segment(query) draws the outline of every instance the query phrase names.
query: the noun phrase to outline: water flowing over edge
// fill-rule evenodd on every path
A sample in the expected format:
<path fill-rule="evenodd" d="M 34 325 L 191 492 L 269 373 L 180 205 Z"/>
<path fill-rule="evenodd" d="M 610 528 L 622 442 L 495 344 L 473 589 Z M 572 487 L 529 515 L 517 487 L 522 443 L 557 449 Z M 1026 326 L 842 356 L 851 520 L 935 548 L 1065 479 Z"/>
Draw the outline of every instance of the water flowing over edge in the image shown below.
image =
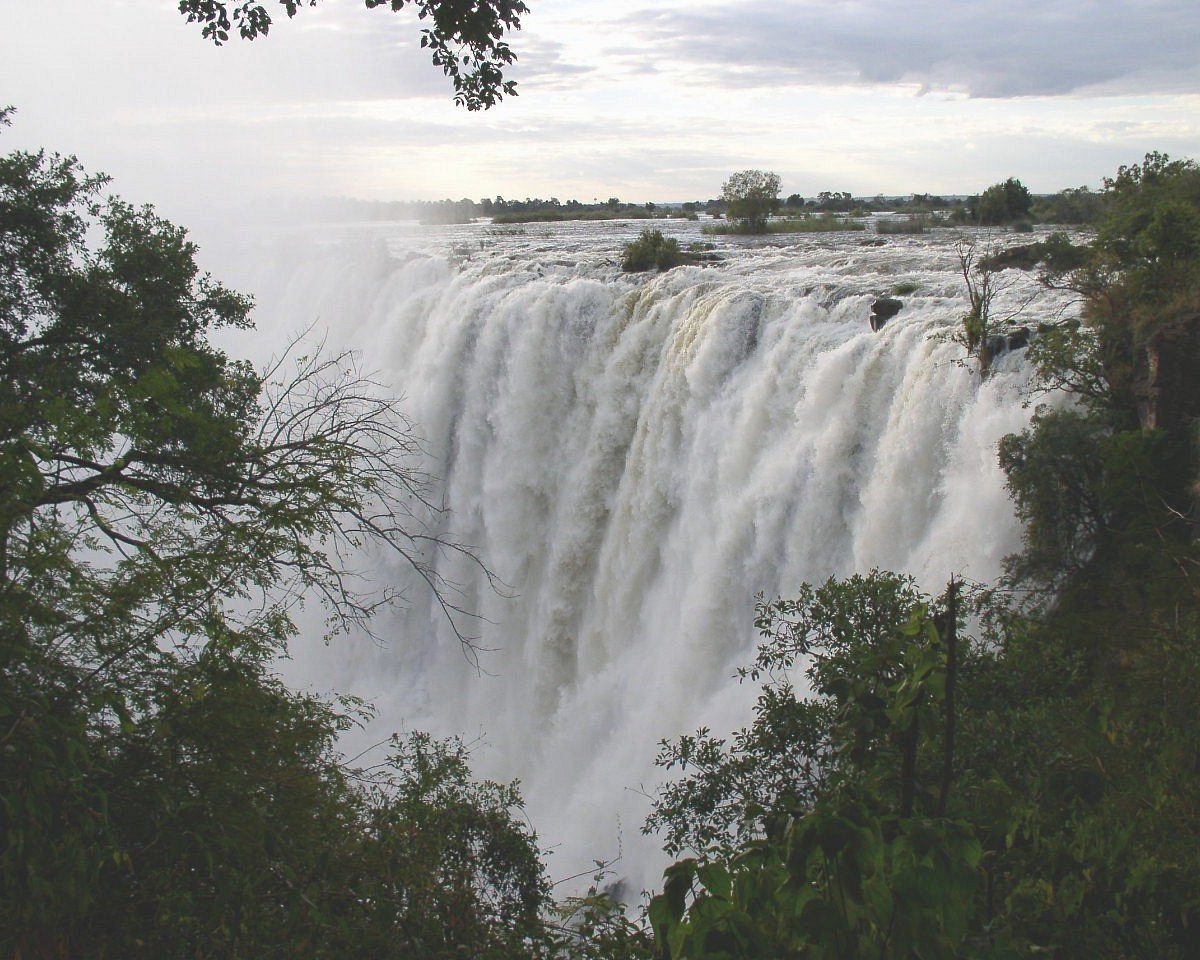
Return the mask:
<path fill-rule="evenodd" d="M 312 321 L 329 332 L 331 345 L 359 349 L 383 382 L 402 395 L 428 452 L 422 467 L 441 479 L 444 532 L 471 546 L 508 587 L 498 594 L 470 560 L 450 554 L 438 557 L 438 572 L 461 587 L 460 602 L 476 612 L 482 672 L 474 669 L 437 606 L 405 569 L 364 558 L 376 577 L 406 587 L 411 604 L 378 624 L 383 646 L 361 638 L 298 645 L 287 674 L 295 682 L 364 695 L 379 713 L 364 742 L 393 730 L 424 729 L 473 741 L 477 774 L 522 781 L 531 820 L 552 850 L 551 875 L 567 877 L 615 855 L 630 892 L 656 885 L 663 861 L 655 840 L 639 833 L 659 772 L 652 767 L 657 741 L 705 725 L 725 731 L 747 721 L 754 691 L 729 679 L 754 648 L 753 595 L 789 594 L 801 583 L 878 567 L 911 573 L 933 592 L 952 574 L 989 581 L 1020 540 L 996 458 L 996 441 L 1026 424 L 1027 372 L 1018 353 L 1003 357 L 984 383 L 947 336 L 966 309 L 952 237 L 904 238 L 876 248 L 844 235 L 771 245 L 734 244 L 719 268 L 681 268 L 660 276 L 624 277 L 612 265 L 624 233 L 596 228 L 590 231 L 459 232 L 432 248 L 384 233 L 286 251 L 282 264 L 260 259 L 260 336 L 271 345 Z M 876 335 L 865 322 L 874 298 L 902 280 L 917 285 L 901 313 Z M 1028 278 L 1013 276 L 1003 284 L 997 310 L 1013 309 L 1034 291 Z M 1034 321 L 1058 314 L 1064 303 L 1045 293 L 1025 314 Z"/>

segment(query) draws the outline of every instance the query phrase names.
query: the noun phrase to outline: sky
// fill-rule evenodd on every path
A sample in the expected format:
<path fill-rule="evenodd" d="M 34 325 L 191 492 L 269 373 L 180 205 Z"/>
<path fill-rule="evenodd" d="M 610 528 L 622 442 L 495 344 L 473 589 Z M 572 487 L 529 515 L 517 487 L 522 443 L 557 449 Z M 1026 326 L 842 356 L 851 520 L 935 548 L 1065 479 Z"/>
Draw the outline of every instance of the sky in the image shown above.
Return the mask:
<path fill-rule="evenodd" d="M 968 194 L 1013 175 L 1036 193 L 1089 184 L 1154 150 L 1200 158 L 1200 4 L 1195 0 L 533 0 L 521 30 L 511 36 L 519 96 L 479 114 L 454 106 L 451 86 L 418 46 L 419 28 L 412 14 L 365 8 L 361 0 L 325 0 L 288 22 L 274 0 L 263 0 L 280 15 L 268 38 L 214 47 L 177 13 L 174 0 L 0 0 L 0 101 L 19 108 L 3 149 L 39 147 L 76 154 L 90 170 L 112 174 L 123 197 L 181 213 L 302 196 L 347 196 L 378 200 L 547 197 L 665 202 L 714 198 L 731 171 L 754 167 L 780 173 L 784 195 L 847 190 L 857 195 Z"/>

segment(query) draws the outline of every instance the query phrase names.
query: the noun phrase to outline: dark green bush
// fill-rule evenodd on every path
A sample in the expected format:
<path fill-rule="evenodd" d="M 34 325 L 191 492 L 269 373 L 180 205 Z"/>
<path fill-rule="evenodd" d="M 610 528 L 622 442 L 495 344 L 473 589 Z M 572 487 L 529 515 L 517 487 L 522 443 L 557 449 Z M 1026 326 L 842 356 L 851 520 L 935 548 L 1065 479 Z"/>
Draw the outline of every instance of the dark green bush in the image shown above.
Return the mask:
<path fill-rule="evenodd" d="M 622 270 L 626 272 L 641 272 L 654 269 L 660 272 L 668 270 L 684 262 L 684 256 L 676 239 L 663 236 L 662 231 L 645 229 L 637 239 L 626 245 L 623 252 L 621 262 Z"/>
<path fill-rule="evenodd" d="M 922 234 L 926 232 L 927 226 L 926 218 L 918 216 L 886 220 L 876 220 L 875 225 L 875 232 L 881 235 Z"/>

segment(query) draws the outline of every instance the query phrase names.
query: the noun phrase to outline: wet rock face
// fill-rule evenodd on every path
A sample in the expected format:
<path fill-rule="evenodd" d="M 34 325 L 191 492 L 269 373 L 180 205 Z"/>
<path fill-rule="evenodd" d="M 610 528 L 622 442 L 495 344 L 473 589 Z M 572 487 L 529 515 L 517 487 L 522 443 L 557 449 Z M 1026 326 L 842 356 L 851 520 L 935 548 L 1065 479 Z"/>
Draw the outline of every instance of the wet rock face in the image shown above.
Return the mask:
<path fill-rule="evenodd" d="M 871 309 L 870 324 L 872 331 L 877 332 L 904 307 L 903 302 L 895 298 L 881 297 L 874 302 Z"/>
<path fill-rule="evenodd" d="M 1007 350 L 1011 351 L 1024 348 L 1029 345 L 1031 337 L 1031 331 L 1025 327 L 1020 327 L 1009 330 L 1006 336 L 1006 344 Z"/>
<path fill-rule="evenodd" d="M 980 345 L 978 355 L 981 375 L 986 377 L 994 360 L 1004 354 L 1027 347 L 1035 334 L 1027 327 L 1016 327 L 1008 329 L 1005 333 L 989 335 Z"/>

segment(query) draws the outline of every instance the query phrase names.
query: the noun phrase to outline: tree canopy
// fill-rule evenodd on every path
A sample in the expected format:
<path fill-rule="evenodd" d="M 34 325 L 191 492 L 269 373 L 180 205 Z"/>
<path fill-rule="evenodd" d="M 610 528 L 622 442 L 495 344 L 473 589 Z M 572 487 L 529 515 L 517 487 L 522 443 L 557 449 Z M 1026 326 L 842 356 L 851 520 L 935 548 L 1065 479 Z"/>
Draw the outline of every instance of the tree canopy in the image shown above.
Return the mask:
<path fill-rule="evenodd" d="M 779 207 L 780 178 L 777 174 L 758 170 L 744 170 L 733 173 L 722 187 L 722 199 L 726 205 L 728 219 L 738 220 L 746 232 L 761 232 L 765 229 L 767 218 Z"/>
<path fill-rule="evenodd" d="M 989 226 L 1008 224 L 1028 216 L 1033 203 L 1033 198 L 1025 186 L 1018 180 L 1010 177 L 1006 180 L 988 187 L 973 203 L 973 212 L 979 224 Z"/>
<path fill-rule="evenodd" d="M 472 111 L 490 108 L 507 96 L 516 96 L 516 83 L 503 78 L 503 70 L 516 61 L 516 55 L 503 38 L 507 31 L 520 29 L 520 18 L 529 11 L 523 0 L 364 0 L 366 8 L 385 7 L 396 13 L 407 7 L 415 10 L 419 19 L 430 24 L 421 30 L 421 47 L 430 51 L 433 65 L 441 68 L 453 84 L 456 102 Z M 274 21 L 268 7 L 256 0 L 179 0 L 179 10 L 189 21 L 202 24 L 202 35 L 219 45 L 229 40 L 233 31 L 243 39 L 252 40 L 268 33 Z M 290 19 L 304 6 L 315 7 L 320 0 L 277 0 Z"/>

